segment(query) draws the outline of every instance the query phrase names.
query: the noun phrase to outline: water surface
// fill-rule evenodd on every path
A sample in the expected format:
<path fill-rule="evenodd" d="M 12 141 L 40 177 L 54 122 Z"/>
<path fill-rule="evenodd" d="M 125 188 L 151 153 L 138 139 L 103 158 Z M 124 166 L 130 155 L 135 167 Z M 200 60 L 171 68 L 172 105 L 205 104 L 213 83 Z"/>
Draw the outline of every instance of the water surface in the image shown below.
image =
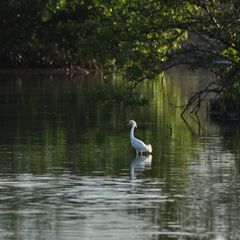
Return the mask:
<path fill-rule="evenodd" d="M 200 116 L 200 123 L 191 117 L 187 117 L 187 123 L 180 118 L 180 109 L 172 107 L 185 103 L 190 94 L 209 78 L 208 74 L 201 71 L 191 72 L 184 69 L 177 69 L 167 73 L 165 77 L 146 83 L 139 91 L 150 99 L 149 105 L 141 106 L 126 106 L 99 101 L 96 96 L 96 90 L 101 81 L 95 75 L 84 79 L 70 79 L 64 75 L 31 73 L 0 74 L 0 127 L 0 239 L 24 239 L 150 239 L 240 239 L 240 179 L 239 140 L 240 126 L 238 122 L 211 122 L 203 110 Z M 129 143 L 129 129 L 126 122 L 130 119 L 137 120 L 136 136 L 151 144 L 154 150 L 152 156 L 136 157 Z"/>

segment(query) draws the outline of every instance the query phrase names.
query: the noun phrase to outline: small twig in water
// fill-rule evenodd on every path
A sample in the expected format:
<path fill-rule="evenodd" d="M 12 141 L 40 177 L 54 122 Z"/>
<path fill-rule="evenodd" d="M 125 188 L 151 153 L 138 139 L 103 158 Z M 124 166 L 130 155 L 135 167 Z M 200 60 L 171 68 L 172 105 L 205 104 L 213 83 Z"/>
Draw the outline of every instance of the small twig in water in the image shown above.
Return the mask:
<path fill-rule="evenodd" d="M 166 127 L 170 130 L 170 136 L 172 136 L 172 127 L 167 125 L 166 123 Z"/>

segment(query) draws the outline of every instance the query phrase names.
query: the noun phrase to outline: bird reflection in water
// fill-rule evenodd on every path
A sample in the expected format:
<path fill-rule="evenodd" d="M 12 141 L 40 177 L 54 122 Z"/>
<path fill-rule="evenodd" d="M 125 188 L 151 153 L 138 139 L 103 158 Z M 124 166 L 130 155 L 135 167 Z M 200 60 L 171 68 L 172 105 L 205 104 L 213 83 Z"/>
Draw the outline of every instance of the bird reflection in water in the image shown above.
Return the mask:
<path fill-rule="evenodd" d="M 141 155 L 139 156 L 137 156 L 132 162 L 130 168 L 131 177 L 133 178 L 138 176 L 143 175 L 143 174 L 145 170 L 149 170 L 151 169 L 152 159 L 152 155 L 146 155 L 148 156 Z"/>

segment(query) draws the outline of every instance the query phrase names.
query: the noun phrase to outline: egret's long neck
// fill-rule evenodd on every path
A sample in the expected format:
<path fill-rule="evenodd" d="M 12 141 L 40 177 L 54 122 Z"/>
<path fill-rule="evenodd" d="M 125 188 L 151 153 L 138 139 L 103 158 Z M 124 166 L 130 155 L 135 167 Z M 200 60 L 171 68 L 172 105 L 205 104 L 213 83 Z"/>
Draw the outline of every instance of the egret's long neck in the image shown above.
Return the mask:
<path fill-rule="evenodd" d="M 134 139 L 134 132 L 135 126 L 133 124 L 130 131 L 130 139 Z"/>

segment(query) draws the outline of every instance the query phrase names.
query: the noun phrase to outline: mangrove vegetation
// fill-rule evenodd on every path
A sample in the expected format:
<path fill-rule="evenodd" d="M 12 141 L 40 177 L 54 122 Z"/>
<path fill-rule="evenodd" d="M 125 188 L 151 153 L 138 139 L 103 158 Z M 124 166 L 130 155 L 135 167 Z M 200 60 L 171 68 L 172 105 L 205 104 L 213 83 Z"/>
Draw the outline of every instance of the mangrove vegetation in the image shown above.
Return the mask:
<path fill-rule="evenodd" d="M 150 80 L 170 68 L 180 65 L 186 65 L 192 69 L 203 68 L 211 72 L 213 77 L 204 87 L 192 95 L 188 103 L 184 106 L 183 113 L 188 111 L 196 113 L 203 102 L 209 94 L 217 95 L 219 99 L 214 101 L 214 106 L 221 105 L 221 109 L 228 111 L 228 104 L 233 102 L 239 106 L 240 85 L 240 0 L 157 0 L 87 0 L 34 0 L 13 0 L 9 1 L 1 1 L 0 16 L 0 23 L 1 27 L 0 34 L 0 68 L 60 68 L 69 71 L 78 70 L 86 74 L 92 71 L 104 71 L 104 75 L 120 73 L 131 90 L 144 80 Z M 238 106 L 234 108 L 239 110 Z"/>

